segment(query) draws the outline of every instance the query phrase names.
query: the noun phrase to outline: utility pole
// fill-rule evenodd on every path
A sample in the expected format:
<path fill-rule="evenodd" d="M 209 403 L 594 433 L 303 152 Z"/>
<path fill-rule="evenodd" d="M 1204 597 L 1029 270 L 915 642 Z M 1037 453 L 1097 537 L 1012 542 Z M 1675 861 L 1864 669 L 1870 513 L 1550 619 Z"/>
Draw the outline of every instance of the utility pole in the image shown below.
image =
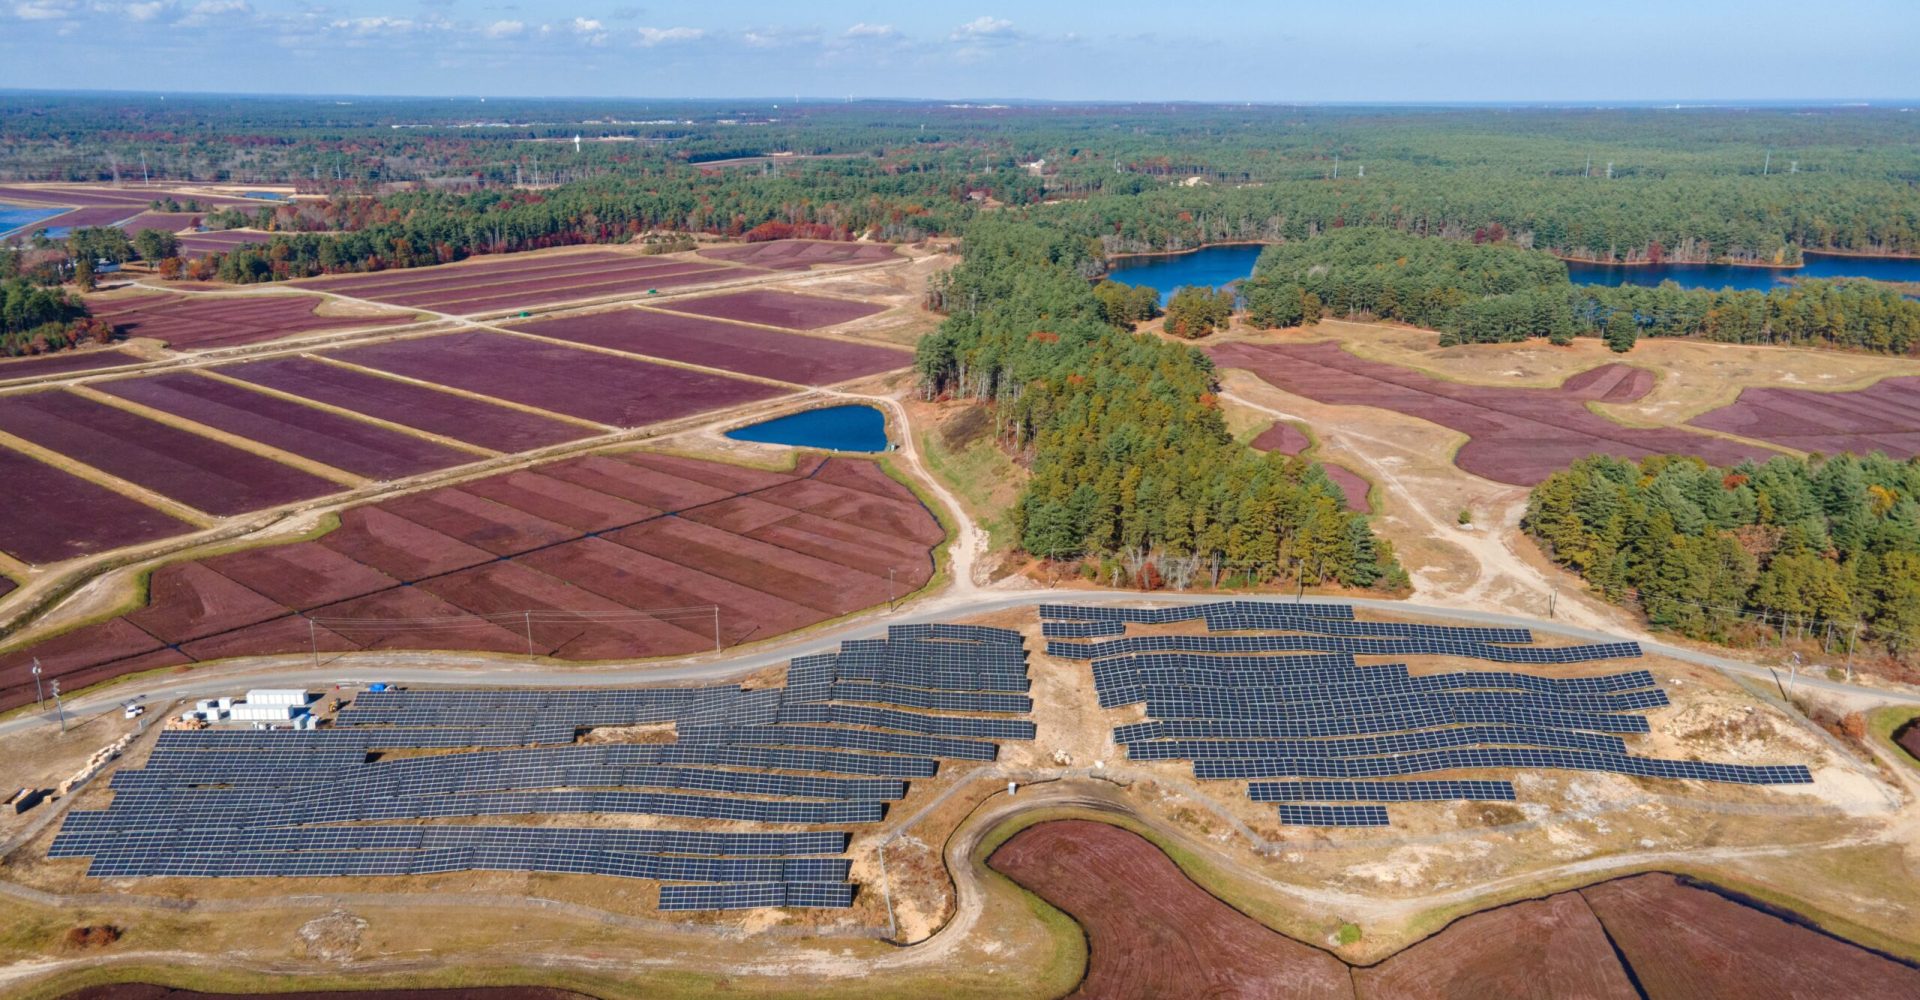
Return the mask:
<path fill-rule="evenodd" d="M 60 688 L 60 683 L 57 678 L 51 682 L 53 696 L 56 702 L 56 709 L 63 735 L 66 731 L 66 726 Z"/>
<path fill-rule="evenodd" d="M 1770 149 L 1766 151 L 1766 155 L 1763 161 L 1763 176 L 1766 176 L 1770 174 L 1770 162 L 1771 152 Z"/>
<path fill-rule="evenodd" d="M 31 673 L 35 680 L 36 688 L 36 708 L 37 712 L 43 712 L 44 697 L 41 685 L 42 668 L 36 656 L 32 664 Z"/>
<path fill-rule="evenodd" d="M 310 641 L 313 661 L 315 669 L 319 668 L 320 664 L 317 647 L 317 625 L 313 619 L 309 617 Z"/>
<path fill-rule="evenodd" d="M 1549 618 L 1552 619 L 1555 617 L 1555 612 L 1557 604 L 1557 596 L 1558 590 L 1556 585 L 1553 589 L 1550 595 L 1549 608 Z"/>
<path fill-rule="evenodd" d="M 525 629 L 527 641 L 527 654 L 530 660 L 534 657 L 534 652 L 533 636 L 531 628 L 531 611 L 524 612 Z"/>
<path fill-rule="evenodd" d="M 896 604 L 895 575 L 895 567 L 889 567 L 888 574 L 888 582 L 889 596 L 888 600 L 890 612 L 897 610 Z"/>
<path fill-rule="evenodd" d="M 1333 179 L 1338 179 L 1339 175 L 1340 158 L 1337 153 L 1334 159 L 1333 175 Z"/>
<path fill-rule="evenodd" d="M 1847 682 L 1851 684 L 1851 666 L 1860 631 L 1863 623 L 1856 622 L 1848 646 L 1848 654 L 1846 664 L 1846 674 Z"/>
<path fill-rule="evenodd" d="M 720 625 L 719 605 L 712 605 L 715 651 L 718 652 L 722 649 Z"/>

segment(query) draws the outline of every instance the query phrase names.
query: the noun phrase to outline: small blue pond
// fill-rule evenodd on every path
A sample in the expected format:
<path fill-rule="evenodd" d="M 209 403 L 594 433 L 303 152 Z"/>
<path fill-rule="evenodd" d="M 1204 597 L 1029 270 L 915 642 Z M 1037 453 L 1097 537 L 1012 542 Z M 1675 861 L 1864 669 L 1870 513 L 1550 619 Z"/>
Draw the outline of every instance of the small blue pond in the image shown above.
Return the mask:
<path fill-rule="evenodd" d="M 726 437 L 735 440 L 847 452 L 883 452 L 889 448 L 884 415 L 873 406 L 853 404 L 804 411 L 727 432 Z"/>
<path fill-rule="evenodd" d="M 242 196 L 249 199 L 276 201 L 285 201 L 289 200 L 287 196 L 281 193 L 264 191 L 243 191 Z"/>

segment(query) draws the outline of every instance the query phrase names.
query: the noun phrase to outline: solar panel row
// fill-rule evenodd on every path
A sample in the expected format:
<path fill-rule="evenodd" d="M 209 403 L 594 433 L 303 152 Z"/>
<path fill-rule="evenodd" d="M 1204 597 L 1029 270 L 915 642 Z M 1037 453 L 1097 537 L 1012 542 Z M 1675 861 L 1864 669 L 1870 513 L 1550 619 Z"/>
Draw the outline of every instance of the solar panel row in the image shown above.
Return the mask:
<path fill-rule="evenodd" d="M 1503 726 L 1469 726 L 1339 739 L 1265 740 L 1159 740 L 1129 744 L 1128 755 L 1131 760 L 1205 759 L 1216 758 L 1366 757 L 1475 746 L 1503 746 L 1572 749 L 1601 753 L 1626 754 L 1625 742 L 1617 737 L 1538 727 Z"/>
<path fill-rule="evenodd" d="M 1469 801 L 1513 801 L 1516 797 L 1511 783 L 1503 780 L 1411 780 L 1407 781 L 1319 781 L 1253 782 L 1249 790 L 1251 799 L 1256 802 L 1399 802 L 1464 800 Z"/>
<path fill-rule="evenodd" d="M 1608 643 L 1553 647 L 1512 647 L 1479 642 L 1419 638 L 1375 639 L 1298 635 L 1154 635 L 1129 637 L 1089 643 L 1049 640 L 1046 646 L 1047 655 L 1070 659 L 1097 659 L 1146 652 L 1256 653 L 1293 650 L 1346 653 L 1357 656 L 1453 656 L 1516 664 L 1560 665 L 1642 656 L 1638 643 Z"/>
<path fill-rule="evenodd" d="M 1158 608 L 1139 608 L 1045 604 L 1038 606 L 1042 620 L 1083 620 L 1133 622 L 1143 624 L 1168 624 L 1205 618 L 1209 613 L 1218 614 L 1236 611 L 1254 611 L 1303 618 L 1352 619 L 1355 613 L 1352 605 L 1325 603 L 1297 603 L 1283 604 L 1254 601 L 1227 601 Z"/>
<path fill-rule="evenodd" d="M 773 907 L 797 907 L 843 908 L 852 906 L 855 887 L 849 883 L 825 882 L 821 883 L 765 883 L 753 885 L 663 885 L 660 891 L 659 910 L 666 911 L 722 910 Z"/>
<path fill-rule="evenodd" d="M 1392 757 L 1349 759 L 1308 758 L 1206 759 L 1194 761 L 1195 776 L 1204 779 L 1240 779 L 1286 777 L 1353 778 L 1389 777 L 1437 771 L 1497 768 L 1517 768 L 1601 771 L 1652 778 L 1697 780 L 1750 785 L 1811 784 L 1810 772 L 1804 765 L 1740 765 L 1650 758 L 1559 750 L 1486 748 L 1436 751 Z"/>
<path fill-rule="evenodd" d="M 114 851 L 169 850 L 200 851 L 278 851 L 432 849 L 450 847 L 532 847 L 618 853 L 766 857 L 837 854 L 846 851 L 849 835 L 837 832 L 753 833 L 541 827 L 427 826 L 324 827 L 229 830 L 188 830 L 111 828 L 85 832 L 61 831 L 49 849 L 49 857 L 79 857 Z"/>
<path fill-rule="evenodd" d="M 458 847 L 416 851 L 310 851 L 306 852 L 190 851 L 112 851 L 94 855 L 87 874 L 96 877 L 160 876 L 187 877 L 279 877 L 420 875 L 479 870 L 551 872 L 684 881 L 754 883 L 770 880 L 812 880 L 845 879 L 850 863 L 840 858 L 768 859 L 720 859 L 608 854 L 604 852 L 521 848 Z"/>
<path fill-rule="evenodd" d="M 1383 805 L 1323 805 L 1283 803 L 1277 806 L 1280 824 L 1288 825 L 1354 828 L 1389 826 L 1388 813 Z"/>

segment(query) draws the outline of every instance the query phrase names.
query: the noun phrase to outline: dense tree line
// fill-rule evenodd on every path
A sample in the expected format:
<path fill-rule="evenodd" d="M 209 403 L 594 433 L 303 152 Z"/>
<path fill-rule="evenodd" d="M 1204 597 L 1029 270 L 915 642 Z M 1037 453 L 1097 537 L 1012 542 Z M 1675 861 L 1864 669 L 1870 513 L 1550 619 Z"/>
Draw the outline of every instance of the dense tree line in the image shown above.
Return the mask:
<path fill-rule="evenodd" d="M 1573 285 L 1563 263 L 1548 254 L 1511 245 L 1452 241 L 1375 228 L 1340 229 L 1312 239 L 1273 246 L 1263 252 L 1252 277 L 1241 283 L 1250 322 L 1266 327 L 1312 323 L 1325 314 L 1396 320 L 1441 331 L 1443 343 L 1510 342 L 1539 336 L 1563 345 L 1577 336 L 1603 336 L 1616 351 L 1630 350 L 1639 337 L 1698 337 L 1726 343 L 1822 346 L 1907 355 L 1920 347 L 1920 305 L 1878 282 L 1809 280 L 1769 291 L 1684 289 L 1669 281 L 1657 287 Z"/>
<path fill-rule="evenodd" d="M 44 353 L 65 348 L 83 339 L 103 341 L 111 337 L 112 330 L 102 322 L 89 322 L 85 304 L 61 289 L 40 286 L 17 276 L 0 281 L 0 356 L 14 356 Z"/>
<path fill-rule="evenodd" d="M 1851 640 L 1858 624 L 1863 636 L 1904 657 L 1920 652 L 1920 460 L 1897 461 L 1878 455 L 1774 460 L 1718 469 L 1693 459 L 1662 455 L 1637 463 L 1601 456 L 1587 458 L 1541 482 L 1532 492 L 1523 526 L 1555 559 L 1579 572 L 1597 593 L 1611 600 L 1635 599 L 1651 624 L 1702 639 L 1729 641 L 1768 632 L 1838 642 Z"/>
<path fill-rule="evenodd" d="M 1001 442 L 1031 469 L 1013 516 L 1025 551 L 1052 558 L 1093 557 L 1138 579 L 1160 578 L 1182 587 L 1197 581 L 1262 583 L 1291 578 L 1358 587 L 1400 587 L 1406 580 L 1387 543 L 1373 536 L 1365 517 L 1346 512 L 1341 494 L 1318 466 L 1297 458 L 1257 453 L 1230 438 L 1222 416 L 1213 366 L 1199 351 L 1118 328 L 1106 319 L 1102 303 L 1077 270 L 1087 246 L 1042 227 L 985 219 L 969 228 L 962 262 L 944 290 L 953 312 L 919 346 L 917 365 L 924 392 L 968 398 L 993 408 Z"/>

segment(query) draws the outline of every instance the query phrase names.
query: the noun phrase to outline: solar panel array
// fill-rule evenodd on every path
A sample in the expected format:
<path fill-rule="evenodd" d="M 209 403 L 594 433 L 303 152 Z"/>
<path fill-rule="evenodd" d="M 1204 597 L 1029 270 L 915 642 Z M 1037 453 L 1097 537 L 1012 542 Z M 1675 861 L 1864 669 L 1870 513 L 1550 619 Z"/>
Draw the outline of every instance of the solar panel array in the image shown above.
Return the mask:
<path fill-rule="evenodd" d="M 1513 786 L 1506 780 L 1460 779 L 1388 780 L 1429 773 L 1478 770 L 1563 769 L 1753 785 L 1809 783 L 1812 776 L 1803 765 L 1741 765 L 1632 756 L 1622 736 L 1651 732 L 1645 712 L 1669 706 L 1669 698 L 1646 669 L 1572 678 L 1507 670 L 1464 670 L 1414 675 L 1405 664 L 1360 665 L 1358 656 L 1450 656 L 1504 664 L 1561 666 L 1641 656 L 1639 644 L 1623 641 L 1543 648 L 1528 629 L 1362 621 L 1350 605 L 1233 601 L 1159 608 L 1041 606 L 1048 654 L 1089 661 L 1102 708 L 1142 705 L 1148 721 L 1117 725 L 1113 736 L 1133 760 L 1189 760 L 1197 778 L 1249 780 L 1252 800 L 1276 803 L 1283 825 L 1349 827 L 1385 826 L 1388 802 L 1514 799 Z M 1128 634 L 1129 627 L 1204 621 L 1208 634 Z"/>
<path fill-rule="evenodd" d="M 391 690 L 361 694 L 326 728 L 309 731 L 216 730 L 163 732 L 144 767 L 114 773 L 107 808 L 69 812 L 49 855 L 90 858 L 88 875 L 204 877 L 424 875 L 473 870 L 556 872 L 661 880 L 662 910 L 727 909 L 760 906 L 846 907 L 855 895 L 845 854 L 851 835 L 843 831 L 722 832 L 717 830 L 457 825 L 443 821 L 495 816 L 617 815 L 809 827 L 879 822 L 913 779 L 933 777 L 943 761 L 993 761 L 999 740 L 1033 740 L 1025 647 L 1020 633 L 973 625 L 895 625 L 887 639 L 848 642 L 837 652 L 792 660 L 786 687 L 517 690 Z M 579 743 L 586 729 L 652 727 L 638 743 Z M 459 752 L 394 756 L 411 749 Z"/>

